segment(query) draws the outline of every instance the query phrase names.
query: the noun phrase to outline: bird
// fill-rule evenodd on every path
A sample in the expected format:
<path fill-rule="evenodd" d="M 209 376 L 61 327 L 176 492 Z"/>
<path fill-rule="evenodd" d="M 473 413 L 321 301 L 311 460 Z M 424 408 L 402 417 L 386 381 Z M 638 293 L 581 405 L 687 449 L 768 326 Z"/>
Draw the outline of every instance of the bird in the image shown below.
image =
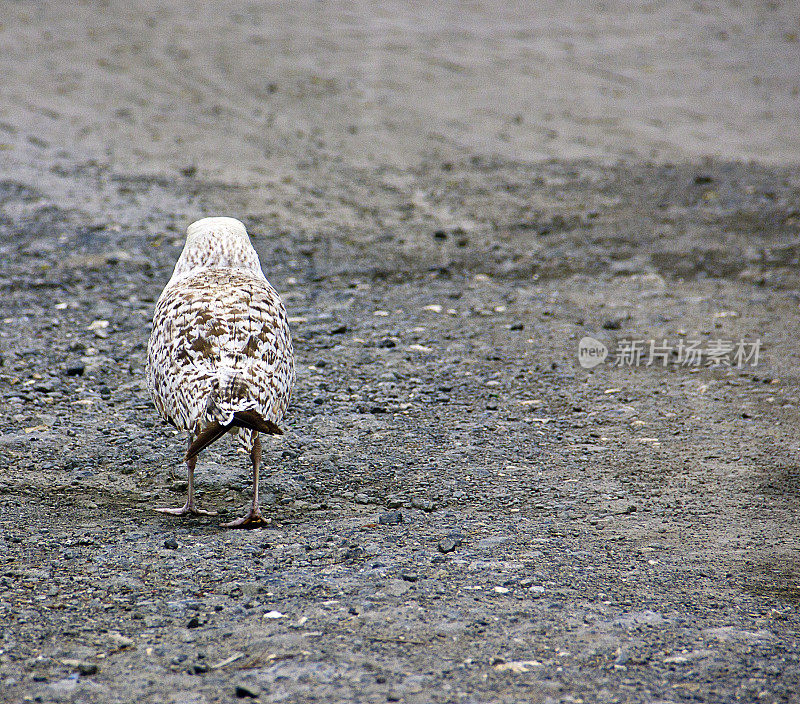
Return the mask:
<path fill-rule="evenodd" d="M 294 353 L 286 309 L 277 291 L 269 284 L 243 222 L 231 217 L 206 217 L 188 225 L 185 244 L 171 277 L 156 303 L 147 354 L 147 385 L 154 404 L 161 417 L 188 436 L 188 448 L 184 458 L 188 473 L 187 502 L 180 508 L 156 508 L 160 512 L 173 515 L 216 515 L 198 507 L 195 500 L 194 473 L 198 454 L 229 431 L 238 435 L 238 440 L 251 457 L 253 494 L 248 513 L 222 527 L 256 527 L 267 524 L 260 509 L 258 488 L 262 451 L 260 434 L 279 435 L 284 433 L 279 425 L 287 409 L 295 380 Z"/>

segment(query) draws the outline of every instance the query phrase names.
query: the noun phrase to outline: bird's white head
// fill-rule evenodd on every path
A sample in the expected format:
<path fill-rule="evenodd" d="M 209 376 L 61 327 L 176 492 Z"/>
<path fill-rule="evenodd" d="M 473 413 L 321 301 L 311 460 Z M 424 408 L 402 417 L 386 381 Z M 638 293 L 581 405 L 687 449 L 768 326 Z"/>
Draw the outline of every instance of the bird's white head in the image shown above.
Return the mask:
<path fill-rule="evenodd" d="M 186 243 L 174 270 L 170 283 L 185 276 L 206 268 L 233 268 L 246 269 L 263 276 L 258 256 L 250 241 L 246 228 L 239 220 L 228 217 L 207 217 L 192 223 L 187 229 Z"/>

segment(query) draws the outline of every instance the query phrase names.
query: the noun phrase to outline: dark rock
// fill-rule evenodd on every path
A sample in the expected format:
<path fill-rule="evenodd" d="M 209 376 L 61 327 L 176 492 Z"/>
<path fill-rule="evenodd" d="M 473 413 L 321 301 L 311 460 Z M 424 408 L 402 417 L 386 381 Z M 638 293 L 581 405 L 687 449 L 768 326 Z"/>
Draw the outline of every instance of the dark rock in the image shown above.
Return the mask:
<path fill-rule="evenodd" d="M 50 378 L 46 378 L 37 383 L 34 387 L 35 391 L 46 393 L 50 393 L 57 390 L 57 383 L 55 379 Z"/>
<path fill-rule="evenodd" d="M 453 552 L 455 550 L 463 544 L 464 536 L 458 532 L 454 532 L 449 534 L 444 538 L 440 540 L 437 546 L 440 552 L 445 553 Z"/>
<path fill-rule="evenodd" d="M 235 696 L 238 698 L 252 698 L 254 699 L 258 697 L 260 693 L 260 689 L 254 685 L 241 683 L 236 685 L 235 690 Z"/>
<path fill-rule="evenodd" d="M 382 514 L 379 518 L 379 524 L 384 525 L 395 525 L 403 523 L 404 521 L 402 513 L 399 511 L 392 511 Z"/>
<path fill-rule="evenodd" d="M 176 537 L 172 536 L 166 539 L 165 538 L 163 545 L 165 548 L 174 550 L 179 547 Z"/>
<path fill-rule="evenodd" d="M 343 555 L 343 559 L 347 562 L 354 562 L 360 559 L 365 555 L 365 551 L 362 547 L 358 546 L 353 546 L 346 550 Z"/>
<path fill-rule="evenodd" d="M 98 671 L 98 667 L 96 663 L 82 661 L 77 665 L 77 669 L 80 675 L 85 676 L 90 676 L 95 675 Z"/>

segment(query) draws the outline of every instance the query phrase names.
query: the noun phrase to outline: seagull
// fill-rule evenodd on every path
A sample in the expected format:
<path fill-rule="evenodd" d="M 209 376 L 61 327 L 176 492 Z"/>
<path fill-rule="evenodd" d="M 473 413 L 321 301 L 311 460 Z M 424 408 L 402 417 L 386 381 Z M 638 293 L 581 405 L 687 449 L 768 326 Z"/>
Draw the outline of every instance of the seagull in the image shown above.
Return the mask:
<path fill-rule="evenodd" d="M 231 430 L 252 458 L 253 498 L 248 513 L 222 527 L 255 527 L 266 524 L 260 509 L 258 485 L 262 451 L 260 434 L 282 435 L 279 425 L 288 406 L 295 377 L 293 349 L 286 311 L 279 295 L 266 278 L 243 223 L 231 217 L 207 217 L 188 226 L 186 242 L 173 273 L 156 304 L 147 357 L 147 384 L 158 414 L 178 429 L 189 434 L 185 459 L 188 471 L 188 497 L 182 508 L 157 508 L 161 512 L 174 515 L 216 515 L 195 505 L 194 472 L 198 453 Z"/>

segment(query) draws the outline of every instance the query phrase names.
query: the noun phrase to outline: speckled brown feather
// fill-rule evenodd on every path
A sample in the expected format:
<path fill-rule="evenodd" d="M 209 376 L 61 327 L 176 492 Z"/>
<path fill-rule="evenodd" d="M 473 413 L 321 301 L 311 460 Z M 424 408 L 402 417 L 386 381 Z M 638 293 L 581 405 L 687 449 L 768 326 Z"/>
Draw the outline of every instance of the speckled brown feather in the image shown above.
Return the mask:
<path fill-rule="evenodd" d="M 235 412 L 231 425 L 224 426 L 215 421 L 201 431 L 190 445 L 185 456 L 185 460 L 189 461 L 227 432 L 233 427 L 247 429 L 267 434 L 282 435 L 283 431 L 274 423 L 259 416 L 256 411 Z"/>
<path fill-rule="evenodd" d="M 189 226 L 186 245 L 173 273 L 156 306 L 148 351 L 148 385 L 157 410 L 169 422 L 195 436 L 217 424 L 224 430 L 246 428 L 239 436 L 246 448 L 251 449 L 255 432 L 261 429 L 253 419 L 261 419 L 261 427 L 277 427 L 287 408 L 294 380 L 293 350 L 286 312 L 280 297 L 263 275 L 258 258 L 241 223 L 229 218 L 207 218 Z M 233 422 L 238 414 L 251 422 Z"/>

